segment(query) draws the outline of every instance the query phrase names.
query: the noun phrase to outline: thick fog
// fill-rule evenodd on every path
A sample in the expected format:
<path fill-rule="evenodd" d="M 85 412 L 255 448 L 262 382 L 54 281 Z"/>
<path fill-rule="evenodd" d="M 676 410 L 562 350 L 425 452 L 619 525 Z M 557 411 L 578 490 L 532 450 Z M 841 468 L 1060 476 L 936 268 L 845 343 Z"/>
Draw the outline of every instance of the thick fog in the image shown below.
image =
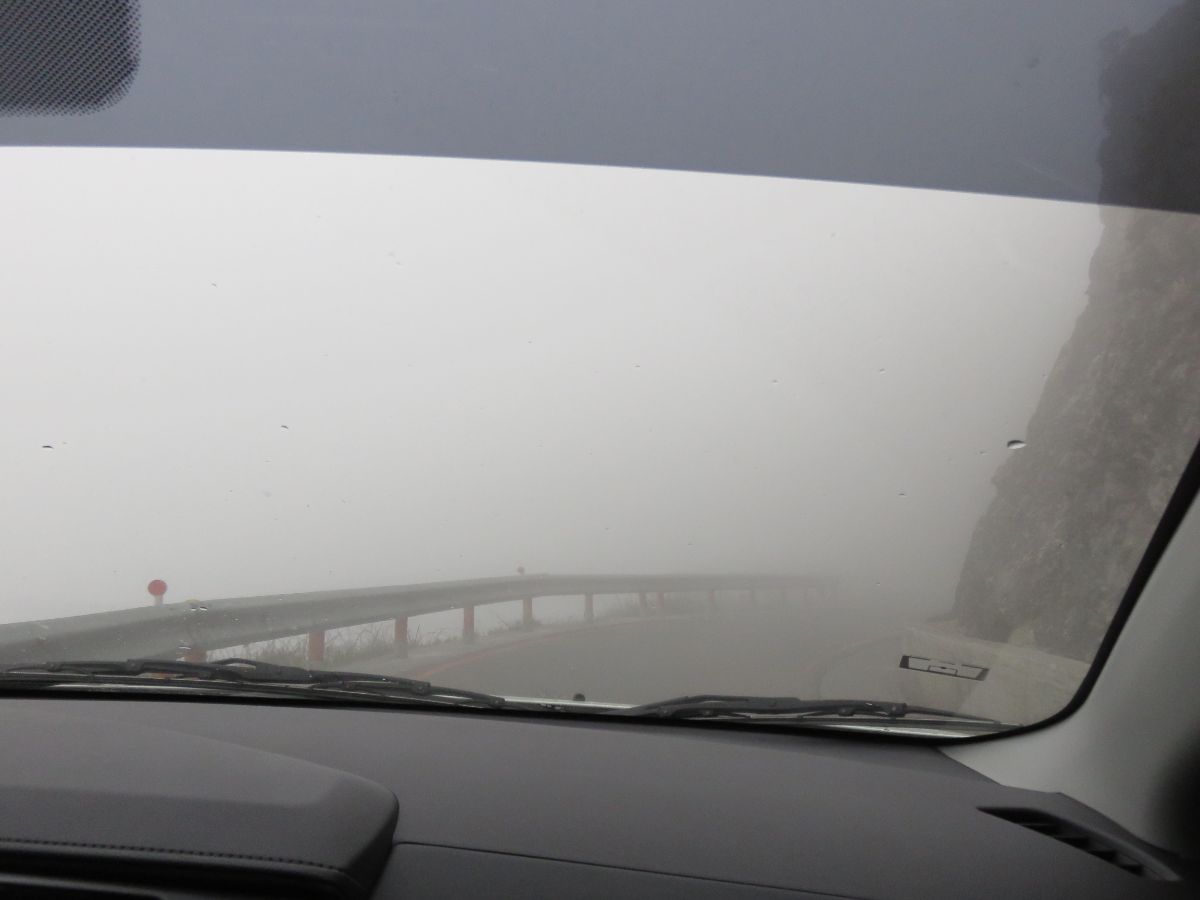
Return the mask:
<path fill-rule="evenodd" d="M 1085 302 L 1089 263 L 1102 227 L 1096 206 L 932 191 L 736 176 L 466 160 L 206 151 L 0 150 L 5 260 L 0 268 L 4 499 L 0 525 L 0 621 L 15 621 L 148 604 L 147 581 L 168 581 L 168 601 L 534 572 L 771 571 L 836 575 L 844 602 L 922 616 L 950 607 L 970 533 L 994 492 L 989 479 L 1027 427 L 1047 373 Z"/>

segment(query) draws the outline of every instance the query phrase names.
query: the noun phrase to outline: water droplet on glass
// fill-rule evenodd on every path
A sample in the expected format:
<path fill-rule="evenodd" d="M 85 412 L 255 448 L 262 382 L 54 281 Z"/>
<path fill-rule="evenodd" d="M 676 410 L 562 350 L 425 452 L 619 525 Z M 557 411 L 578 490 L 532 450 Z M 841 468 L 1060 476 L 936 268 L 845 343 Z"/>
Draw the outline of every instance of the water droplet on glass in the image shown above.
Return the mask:
<path fill-rule="evenodd" d="M 902 491 L 901 491 L 897 493 L 899 497 L 903 498 L 907 497 L 907 496 L 906 492 Z"/>
<path fill-rule="evenodd" d="M 778 385 L 779 384 L 779 380 L 777 379 L 772 379 L 771 383 L 774 385 Z"/>
<path fill-rule="evenodd" d="M 881 374 L 886 373 L 886 368 L 882 367 L 877 370 L 877 374 Z"/>
<path fill-rule="evenodd" d="M 1006 447 L 1011 450 L 1021 449 L 1027 446 L 1027 444 L 1024 440 L 1014 439 L 1007 442 Z"/>
<path fill-rule="evenodd" d="M 279 427 L 284 430 L 289 430 L 289 426 L 285 424 L 284 424 Z"/>
<path fill-rule="evenodd" d="M 191 651 L 192 647 L 186 644 L 181 644 L 177 646 L 177 651 L 180 653 L 187 653 Z"/>
<path fill-rule="evenodd" d="M 42 449 L 47 450 L 52 450 L 54 449 L 52 445 L 46 444 L 47 445 L 42 445 Z"/>

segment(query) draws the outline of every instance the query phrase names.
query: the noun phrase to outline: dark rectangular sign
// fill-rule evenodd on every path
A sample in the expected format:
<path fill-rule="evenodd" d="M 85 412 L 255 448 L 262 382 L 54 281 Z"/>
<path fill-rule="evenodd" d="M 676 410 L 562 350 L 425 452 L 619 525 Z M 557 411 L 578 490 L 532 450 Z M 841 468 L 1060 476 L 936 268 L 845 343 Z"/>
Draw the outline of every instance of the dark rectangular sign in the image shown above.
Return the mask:
<path fill-rule="evenodd" d="M 978 681 L 984 680 L 989 670 L 988 668 L 961 663 L 947 662 L 917 656 L 903 655 L 899 667 L 918 671 Z"/>

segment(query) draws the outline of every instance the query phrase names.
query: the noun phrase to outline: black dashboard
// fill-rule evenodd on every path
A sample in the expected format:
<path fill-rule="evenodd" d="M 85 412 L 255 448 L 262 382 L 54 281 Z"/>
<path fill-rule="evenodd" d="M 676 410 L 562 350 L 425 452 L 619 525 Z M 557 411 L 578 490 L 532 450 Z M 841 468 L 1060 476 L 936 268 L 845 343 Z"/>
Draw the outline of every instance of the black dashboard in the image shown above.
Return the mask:
<path fill-rule="evenodd" d="M 936 898 L 1067 897 L 1107 898 L 1195 896 L 1197 883 L 1180 861 L 1146 846 L 1088 808 L 1062 796 L 1004 787 L 950 760 L 931 745 L 896 743 L 830 733 L 784 733 L 728 727 L 468 712 L 318 707 L 262 703 L 74 698 L 1 700 L 0 887 L 7 895 L 105 898 L 282 897 L 738 897 L 810 896 L 908 900 Z"/>

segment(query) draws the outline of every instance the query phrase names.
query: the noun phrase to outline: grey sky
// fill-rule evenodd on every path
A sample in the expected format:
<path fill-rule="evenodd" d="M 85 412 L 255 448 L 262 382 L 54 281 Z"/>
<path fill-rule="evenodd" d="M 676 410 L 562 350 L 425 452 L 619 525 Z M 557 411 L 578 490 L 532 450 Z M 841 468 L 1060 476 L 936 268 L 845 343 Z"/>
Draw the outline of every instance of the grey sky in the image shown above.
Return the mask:
<path fill-rule="evenodd" d="M 360 586 L 529 571 L 810 570 L 833 572 L 889 601 L 948 605 L 971 528 L 992 493 L 988 479 L 1028 420 L 1047 371 L 1084 302 L 1090 257 L 1101 231 L 1097 208 L 1084 204 L 740 176 L 445 159 L 167 150 L 24 150 L 1 150 L 7 260 L 1 268 L 4 512 L 0 519 L 0 620 L 11 621 L 143 604 L 151 577 L 170 582 L 169 600 Z"/>

